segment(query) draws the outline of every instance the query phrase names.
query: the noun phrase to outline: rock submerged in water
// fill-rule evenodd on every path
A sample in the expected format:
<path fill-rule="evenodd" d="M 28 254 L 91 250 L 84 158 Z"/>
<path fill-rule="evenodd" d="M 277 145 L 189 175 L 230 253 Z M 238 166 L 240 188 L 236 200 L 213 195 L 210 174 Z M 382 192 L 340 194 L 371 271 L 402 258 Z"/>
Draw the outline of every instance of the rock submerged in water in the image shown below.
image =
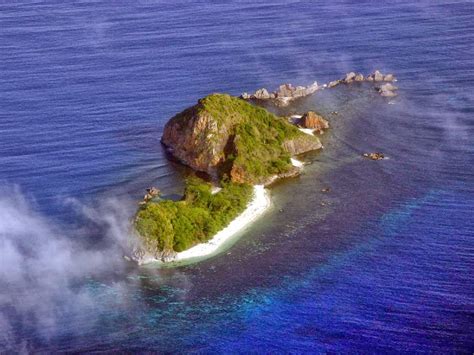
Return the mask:
<path fill-rule="evenodd" d="M 300 127 L 305 128 L 312 129 L 318 133 L 323 133 L 324 131 L 325 130 L 329 128 L 329 124 L 327 120 L 326 120 L 321 116 L 312 111 L 310 111 L 306 113 L 299 119 L 298 124 Z"/>
<path fill-rule="evenodd" d="M 364 153 L 363 156 L 369 159 L 374 160 L 382 160 L 386 157 L 385 156 L 384 154 L 379 152 L 374 152 L 376 153 Z"/>

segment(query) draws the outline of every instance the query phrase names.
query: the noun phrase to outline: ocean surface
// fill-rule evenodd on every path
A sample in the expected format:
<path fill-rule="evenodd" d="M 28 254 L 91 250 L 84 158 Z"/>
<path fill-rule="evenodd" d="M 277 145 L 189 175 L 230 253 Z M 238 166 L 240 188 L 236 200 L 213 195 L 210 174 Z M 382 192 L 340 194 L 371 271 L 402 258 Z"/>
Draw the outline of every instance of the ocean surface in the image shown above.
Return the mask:
<path fill-rule="evenodd" d="M 417 352 L 473 354 L 474 345 L 474 2 L 470 1 L 224 1 L 64 1 L 1 2 L 0 7 L 0 352 L 145 351 L 215 353 L 356 353 Z M 166 120 L 211 92 L 235 94 L 290 82 L 298 86 L 338 79 L 351 70 L 368 74 L 376 69 L 398 76 L 399 97 L 382 99 L 368 83 L 322 91 L 284 112 L 297 114 L 313 108 L 328 117 L 332 129 L 322 138 L 325 150 L 302 157 L 308 164 L 302 177 L 283 181 L 270 188 L 274 207 L 243 233 L 231 248 L 208 260 L 176 268 L 136 267 L 121 257 L 129 245 L 129 222 L 146 187 L 155 185 L 168 194 L 181 194 L 186 168 L 167 160 L 159 140 Z M 381 151 L 390 159 L 374 162 L 360 157 L 364 152 Z"/>

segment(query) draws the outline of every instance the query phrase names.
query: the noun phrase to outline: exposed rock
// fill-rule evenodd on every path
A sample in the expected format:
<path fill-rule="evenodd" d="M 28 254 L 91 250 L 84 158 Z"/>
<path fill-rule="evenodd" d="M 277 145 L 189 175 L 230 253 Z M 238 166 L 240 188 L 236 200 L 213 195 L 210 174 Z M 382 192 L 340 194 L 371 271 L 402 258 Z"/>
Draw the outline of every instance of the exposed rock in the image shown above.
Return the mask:
<path fill-rule="evenodd" d="M 256 99 L 265 100 L 270 98 L 270 93 L 269 95 L 268 91 L 264 88 L 257 90 L 254 95 Z"/>
<path fill-rule="evenodd" d="M 142 204 L 146 203 L 150 201 L 154 198 L 160 195 L 160 190 L 155 187 L 146 188 L 147 194 L 144 195 L 143 200 L 140 204 Z"/>
<path fill-rule="evenodd" d="M 393 97 L 397 95 L 394 91 L 398 89 L 399 88 L 390 83 L 387 83 L 380 86 L 375 89 L 383 96 L 386 97 Z"/>
<path fill-rule="evenodd" d="M 388 74 L 384 76 L 383 80 L 387 82 L 396 81 L 396 79 L 394 75 L 392 74 Z"/>
<path fill-rule="evenodd" d="M 345 83 L 349 83 L 353 81 L 355 79 L 356 75 L 356 73 L 352 72 L 349 73 L 348 72 L 343 80 Z"/>
<path fill-rule="evenodd" d="M 271 100 L 275 105 L 283 107 L 289 105 L 293 100 L 307 96 L 312 94 L 320 88 L 316 81 L 314 83 L 308 86 L 297 86 L 295 87 L 291 84 L 283 84 L 279 86 L 278 90 L 273 92 L 269 92 L 264 88 L 258 90 L 253 94 L 243 93 L 240 97 L 246 100 L 250 99 L 261 100 Z"/>
<path fill-rule="evenodd" d="M 360 74 L 358 74 L 354 77 L 354 81 L 360 82 L 364 81 L 364 75 L 359 73 Z"/>
<path fill-rule="evenodd" d="M 380 86 L 380 90 L 389 91 L 397 90 L 399 88 L 394 85 L 390 83 L 387 83 Z"/>
<path fill-rule="evenodd" d="M 379 152 L 374 152 L 376 153 L 364 153 L 363 156 L 369 159 L 374 160 L 381 160 L 385 158 L 384 154 Z"/>
<path fill-rule="evenodd" d="M 153 197 L 158 196 L 160 194 L 160 190 L 158 188 L 154 187 L 151 187 L 146 189 L 147 193 Z"/>
<path fill-rule="evenodd" d="M 230 128 L 226 125 L 219 126 L 217 122 L 211 115 L 206 112 L 199 112 L 202 106 L 199 102 L 198 104 L 173 117 L 165 126 L 162 141 L 172 155 L 192 168 L 196 170 L 212 173 L 224 157 L 224 148 L 231 133 Z M 218 139 L 211 139 L 214 137 L 221 137 Z M 188 119 L 179 119 L 184 117 Z"/>
<path fill-rule="evenodd" d="M 349 84 L 355 81 L 357 82 L 361 82 L 364 81 L 364 77 L 363 74 L 352 72 L 348 73 L 347 73 L 344 79 L 343 79 L 339 81 L 348 84 Z"/>
<path fill-rule="evenodd" d="M 291 133 L 291 139 L 283 140 L 280 146 L 273 141 L 274 146 L 261 156 L 267 157 L 268 161 L 263 160 L 259 163 L 269 166 L 286 155 L 285 151 L 291 155 L 295 155 L 322 148 L 319 138 L 300 132 L 286 120 L 273 115 L 262 108 L 256 107 L 237 98 L 222 94 L 214 94 L 200 100 L 197 105 L 187 109 L 170 119 L 165 126 L 162 142 L 171 154 L 185 164 L 196 170 L 205 172 L 219 178 L 225 173 L 235 182 L 262 183 L 268 176 L 259 177 L 254 171 L 245 170 L 252 164 L 246 163 L 248 158 L 252 155 L 246 144 L 258 145 L 267 144 L 257 140 L 272 136 L 272 123 L 268 121 L 268 116 L 273 117 L 275 125 L 279 125 L 279 129 Z M 241 139 L 238 128 L 245 124 L 258 126 L 258 134 L 246 138 L 257 141 L 249 142 Z M 234 159 L 240 155 L 241 159 Z M 292 169 L 288 165 L 287 169 Z"/>
<path fill-rule="evenodd" d="M 330 192 L 330 188 L 328 187 L 321 189 L 321 192 L 325 193 Z"/>
<path fill-rule="evenodd" d="M 335 81 L 331 81 L 328 85 L 328 88 L 331 88 L 336 86 L 340 84 L 341 82 L 341 80 L 333 80 Z"/>
<path fill-rule="evenodd" d="M 329 128 L 329 124 L 327 120 L 324 119 L 324 118 L 312 111 L 308 111 L 310 112 L 305 113 L 299 121 L 297 124 L 303 128 L 308 128 L 313 129 L 321 134 L 324 130 Z"/>
<path fill-rule="evenodd" d="M 376 70 L 373 75 L 374 75 L 374 81 L 379 82 L 379 81 L 383 81 L 384 78 L 381 72 L 377 70 Z"/>
<path fill-rule="evenodd" d="M 384 81 L 389 82 L 396 81 L 394 74 L 382 74 L 379 70 L 375 70 L 372 74 L 365 76 L 361 73 L 351 72 L 347 73 L 343 79 L 335 80 L 321 86 L 318 86 L 317 81 L 307 87 L 303 86 L 294 86 L 290 84 L 283 84 L 279 86 L 278 90 L 271 92 L 263 88 L 258 90 L 253 94 L 243 93 L 240 97 L 246 100 L 270 100 L 275 105 L 281 107 L 285 107 L 295 100 L 310 95 L 323 88 L 333 88 L 342 83 L 349 84 L 355 82 L 382 82 Z M 383 90 L 380 92 L 382 96 L 397 96 L 392 90 Z"/>
<path fill-rule="evenodd" d="M 314 140 L 315 137 L 307 134 L 301 133 L 303 134 L 299 136 L 290 140 L 285 141 L 283 145 L 286 151 L 291 155 L 298 155 L 310 151 L 320 149 L 323 147 L 319 140 Z"/>
<path fill-rule="evenodd" d="M 175 260 L 177 253 L 172 250 L 161 250 L 159 247 L 157 242 L 149 238 L 145 239 L 141 238 L 145 245 L 141 246 L 138 245 L 134 247 L 130 257 L 133 260 L 139 265 L 143 265 L 150 262 L 157 261 L 157 260 L 165 263 L 170 262 Z"/>
<path fill-rule="evenodd" d="M 294 90 L 295 90 L 291 84 L 283 84 L 282 86 L 281 84 L 276 92 L 276 97 L 291 97 Z"/>

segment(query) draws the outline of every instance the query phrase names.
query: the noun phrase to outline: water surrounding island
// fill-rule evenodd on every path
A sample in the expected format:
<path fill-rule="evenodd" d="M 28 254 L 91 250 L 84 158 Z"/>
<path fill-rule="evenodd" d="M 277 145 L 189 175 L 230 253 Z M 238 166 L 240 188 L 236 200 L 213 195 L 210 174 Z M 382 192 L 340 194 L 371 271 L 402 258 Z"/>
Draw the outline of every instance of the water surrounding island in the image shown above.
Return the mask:
<path fill-rule="evenodd" d="M 78 2 L 73 4 L 53 1 L 39 3 L 17 2 L 0 4 L 0 351 L 76 351 L 157 350 L 165 352 L 351 352 L 421 351 L 471 353 L 474 349 L 474 123 L 473 69 L 474 11 L 470 1 L 400 1 L 365 4 L 340 1 L 317 5 L 311 2 L 287 1 L 226 3 L 208 2 Z M 367 73 L 376 69 L 398 75 L 399 96 L 393 99 L 381 98 L 369 85 L 342 86 L 316 94 L 284 113 L 316 109 L 327 117 L 332 127 L 323 138 L 324 150 L 303 157 L 309 164 L 301 177 L 280 182 L 270 190 L 274 208 L 243 233 L 224 253 L 201 262 L 176 268 L 136 267 L 121 257 L 127 246 L 129 221 L 147 186 L 155 185 L 170 195 L 180 195 L 188 169 L 168 160 L 159 141 L 166 120 L 211 92 L 225 92 L 236 95 L 262 87 L 273 88 L 284 82 L 305 85 L 333 80 L 352 70 Z M 376 162 L 361 158 L 362 152 L 382 151 L 389 159 Z"/>

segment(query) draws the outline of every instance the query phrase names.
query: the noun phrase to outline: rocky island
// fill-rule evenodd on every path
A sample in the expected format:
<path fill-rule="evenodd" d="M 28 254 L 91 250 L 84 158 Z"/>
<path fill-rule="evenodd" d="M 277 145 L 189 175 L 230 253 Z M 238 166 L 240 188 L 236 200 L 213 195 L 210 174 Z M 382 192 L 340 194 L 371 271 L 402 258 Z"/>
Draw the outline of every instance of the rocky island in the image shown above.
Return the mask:
<path fill-rule="evenodd" d="M 197 104 L 172 117 L 165 127 L 162 139 L 162 143 L 173 157 L 196 171 L 204 172 L 210 177 L 209 182 L 196 177 L 188 179 L 182 200 L 175 201 L 145 198 L 135 216 L 135 227 L 143 242 L 143 246 L 135 251 L 135 258 L 138 262 L 179 260 L 180 253 L 201 243 L 206 243 L 218 232 L 227 226 L 251 205 L 256 195 L 264 202 L 269 199 L 262 195 L 263 187 L 280 178 L 295 176 L 300 173 L 300 166 L 291 160 L 293 156 L 323 147 L 317 136 L 305 133 L 287 119 L 275 115 L 263 108 L 251 104 L 242 99 L 224 94 L 213 94 L 199 100 Z M 313 116 L 308 122 L 315 123 Z M 218 185 L 218 189 L 213 190 L 213 185 Z M 319 124 L 314 128 L 322 129 Z"/>
<path fill-rule="evenodd" d="M 391 97 L 397 88 L 389 82 L 397 80 L 392 74 L 383 75 L 378 70 L 367 76 L 350 72 L 344 78 L 319 87 L 316 82 L 306 87 L 283 84 L 273 93 L 261 88 L 253 94 L 244 94 L 239 97 L 215 93 L 202 98 L 194 105 L 172 117 L 165 126 L 161 142 L 172 157 L 197 172 L 205 173 L 208 179 L 194 177 L 187 179 L 183 197 L 178 201 L 161 199 L 156 188 L 149 188 L 135 216 L 134 226 L 141 242 L 131 257 L 140 264 L 154 261 L 165 262 L 176 261 L 211 254 L 226 239 L 263 213 L 270 204 L 265 187 L 278 179 L 300 175 L 303 164 L 292 157 L 323 148 L 317 136 L 329 128 L 329 123 L 317 113 L 310 111 L 302 115 L 293 115 L 289 117 L 279 117 L 258 105 L 258 101 L 268 101 L 278 107 L 287 105 L 293 101 L 312 94 L 320 90 L 354 82 L 388 82 L 380 87 L 376 87 L 382 96 Z"/>

